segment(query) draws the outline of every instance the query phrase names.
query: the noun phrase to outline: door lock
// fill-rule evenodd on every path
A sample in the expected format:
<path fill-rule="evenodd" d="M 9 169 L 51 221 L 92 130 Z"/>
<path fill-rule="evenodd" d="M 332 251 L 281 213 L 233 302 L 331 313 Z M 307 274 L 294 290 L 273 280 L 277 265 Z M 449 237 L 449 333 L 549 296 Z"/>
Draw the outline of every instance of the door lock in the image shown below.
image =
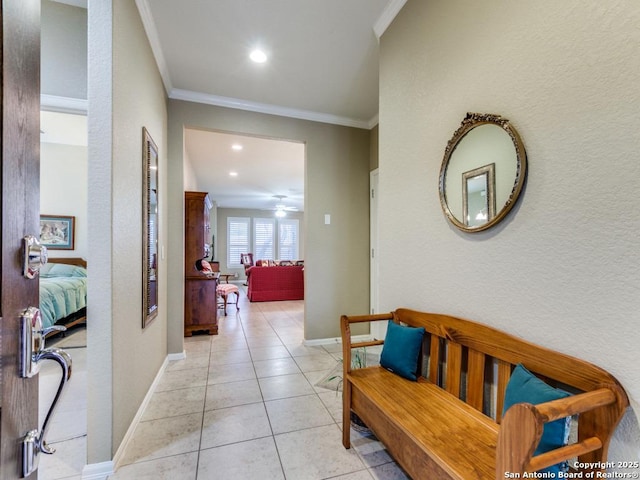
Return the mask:
<path fill-rule="evenodd" d="M 68 353 L 58 348 L 45 348 L 45 336 L 52 331 L 64 331 L 67 327 L 57 326 L 43 328 L 41 315 L 39 309 L 30 306 L 22 314 L 20 318 L 20 377 L 29 378 L 35 376 L 39 371 L 41 360 L 52 360 L 60 365 L 62 372 L 62 377 L 55 396 L 46 416 L 40 433 L 36 430 L 30 430 L 22 440 L 22 471 L 23 477 L 27 477 L 38 468 L 39 453 L 52 454 L 56 450 L 48 446 L 44 438 L 52 416 L 63 389 L 71 377 L 72 367 L 72 360 Z"/>
<path fill-rule="evenodd" d="M 33 279 L 37 277 L 41 267 L 47 263 L 48 257 L 48 251 L 46 247 L 40 244 L 39 240 L 34 235 L 28 235 L 23 238 L 23 276 L 28 279 Z"/>

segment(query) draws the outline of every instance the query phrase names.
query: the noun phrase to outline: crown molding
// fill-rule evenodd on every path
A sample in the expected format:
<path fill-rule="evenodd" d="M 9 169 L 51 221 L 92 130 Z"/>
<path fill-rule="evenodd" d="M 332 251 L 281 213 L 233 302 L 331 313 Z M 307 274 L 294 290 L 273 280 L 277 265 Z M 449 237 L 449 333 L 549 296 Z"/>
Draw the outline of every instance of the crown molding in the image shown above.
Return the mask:
<path fill-rule="evenodd" d="M 369 129 L 373 129 L 375 126 L 379 124 L 379 114 L 375 114 L 368 122 L 368 127 Z"/>
<path fill-rule="evenodd" d="M 88 109 L 88 102 L 86 99 L 82 99 L 41 94 L 40 99 L 40 110 L 74 114 L 87 115 Z"/>
<path fill-rule="evenodd" d="M 253 102 L 241 99 L 219 96 L 179 89 L 172 89 L 168 97 L 177 100 L 181 100 L 242 110 L 275 115 L 337 125 L 365 129 L 370 129 L 370 121 L 355 119 L 317 112 L 297 109 L 268 104 Z"/>
<path fill-rule="evenodd" d="M 379 40 L 389 26 L 403 7 L 406 4 L 407 0 L 391 0 L 385 9 L 380 17 L 374 25 L 373 29 L 378 39 Z"/>
<path fill-rule="evenodd" d="M 172 83 L 167 65 L 161 46 L 157 29 L 149 5 L 148 0 L 137 0 L 135 1 L 149 42 L 161 76 L 167 95 L 172 91 Z"/>
<path fill-rule="evenodd" d="M 356 119 L 329 114 L 260 103 L 236 98 L 226 97 L 173 88 L 167 64 L 161 46 L 157 29 L 149 5 L 149 0 L 135 0 L 148 39 L 150 44 L 166 91 L 169 98 L 174 99 L 249 111 L 319 122 L 364 129 L 370 129 L 378 123 L 377 114 L 370 120 Z M 389 21 L 390 22 L 407 0 L 392 0 L 385 12 L 389 11 L 392 4 L 401 3 Z"/>

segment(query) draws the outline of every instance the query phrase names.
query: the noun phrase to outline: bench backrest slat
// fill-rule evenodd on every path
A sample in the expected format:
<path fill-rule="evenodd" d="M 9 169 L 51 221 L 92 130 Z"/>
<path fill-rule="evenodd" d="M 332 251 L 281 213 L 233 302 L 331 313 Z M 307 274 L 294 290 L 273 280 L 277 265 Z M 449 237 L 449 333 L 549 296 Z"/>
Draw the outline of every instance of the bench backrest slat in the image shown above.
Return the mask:
<path fill-rule="evenodd" d="M 457 397 L 460 397 L 462 358 L 462 347 L 459 343 L 449 342 L 447 344 L 446 382 L 446 390 Z"/>
<path fill-rule="evenodd" d="M 504 401 L 507 385 L 510 379 L 511 373 L 511 364 L 501 360 L 498 360 L 498 368 L 497 391 L 496 418 L 497 423 L 500 423 L 502 418 L 502 413 L 504 406 Z"/>
<path fill-rule="evenodd" d="M 435 384 L 439 384 L 439 375 L 440 357 L 441 359 L 440 350 L 440 337 L 434 335 L 430 336 L 429 367 L 428 379 Z"/>
<path fill-rule="evenodd" d="M 479 411 L 483 412 L 484 400 L 485 361 L 486 359 L 485 355 L 480 352 L 473 350 L 469 350 L 468 355 L 467 387 L 466 398 L 467 403 Z"/>

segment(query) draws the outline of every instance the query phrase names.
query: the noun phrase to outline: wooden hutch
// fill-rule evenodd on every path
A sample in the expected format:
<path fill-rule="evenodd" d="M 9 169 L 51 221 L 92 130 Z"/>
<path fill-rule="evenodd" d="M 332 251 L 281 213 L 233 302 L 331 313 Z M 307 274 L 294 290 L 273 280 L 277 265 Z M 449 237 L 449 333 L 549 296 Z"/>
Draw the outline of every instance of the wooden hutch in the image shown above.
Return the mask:
<path fill-rule="evenodd" d="M 196 270 L 195 265 L 196 260 L 209 256 L 210 252 L 211 230 L 209 220 L 209 212 L 213 205 L 207 193 L 187 191 L 185 195 L 185 236 L 184 240 L 185 248 L 185 275 L 184 332 L 185 336 L 191 336 L 194 331 L 205 331 L 210 335 L 218 334 L 216 294 L 217 278 L 208 277 Z"/>

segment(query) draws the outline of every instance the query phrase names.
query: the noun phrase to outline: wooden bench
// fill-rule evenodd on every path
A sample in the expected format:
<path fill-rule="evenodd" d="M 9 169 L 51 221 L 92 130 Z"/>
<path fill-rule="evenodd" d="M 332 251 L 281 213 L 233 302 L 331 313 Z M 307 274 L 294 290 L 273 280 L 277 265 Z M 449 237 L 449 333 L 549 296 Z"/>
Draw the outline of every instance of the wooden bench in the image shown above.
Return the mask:
<path fill-rule="evenodd" d="M 610 439 L 628 404 L 626 393 L 613 376 L 589 363 L 533 344 L 490 327 L 451 316 L 399 309 L 392 313 L 362 316 L 342 316 L 341 323 L 344 361 L 343 406 L 343 445 L 350 449 L 350 412 L 357 414 L 385 446 L 397 463 L 414 479 L 489 479 L 526 478 L 523 472 L 533 472 L 566 460 L 578 458 L 578 471 L 599 471 L 606 460 Z M 354 323 L 389 320 L 414 327 L 425 327 L 425 332 L 417 370 L 421 375 L 416 383 L 400 377 L 379 366 L 356 369 L 351 366 L 351 349 L 381 345 L 383 341 L 351 343 L 350 325 Z M 572 392 L 573 396 L 536 405 L 521 403 L 512 406 L 502 419 L 505 391 L 514 366 L 520 363 L 545 382 Z M 578 414 L 577 439 L 568 445 L 533 457 L 545 423 Z"/>

